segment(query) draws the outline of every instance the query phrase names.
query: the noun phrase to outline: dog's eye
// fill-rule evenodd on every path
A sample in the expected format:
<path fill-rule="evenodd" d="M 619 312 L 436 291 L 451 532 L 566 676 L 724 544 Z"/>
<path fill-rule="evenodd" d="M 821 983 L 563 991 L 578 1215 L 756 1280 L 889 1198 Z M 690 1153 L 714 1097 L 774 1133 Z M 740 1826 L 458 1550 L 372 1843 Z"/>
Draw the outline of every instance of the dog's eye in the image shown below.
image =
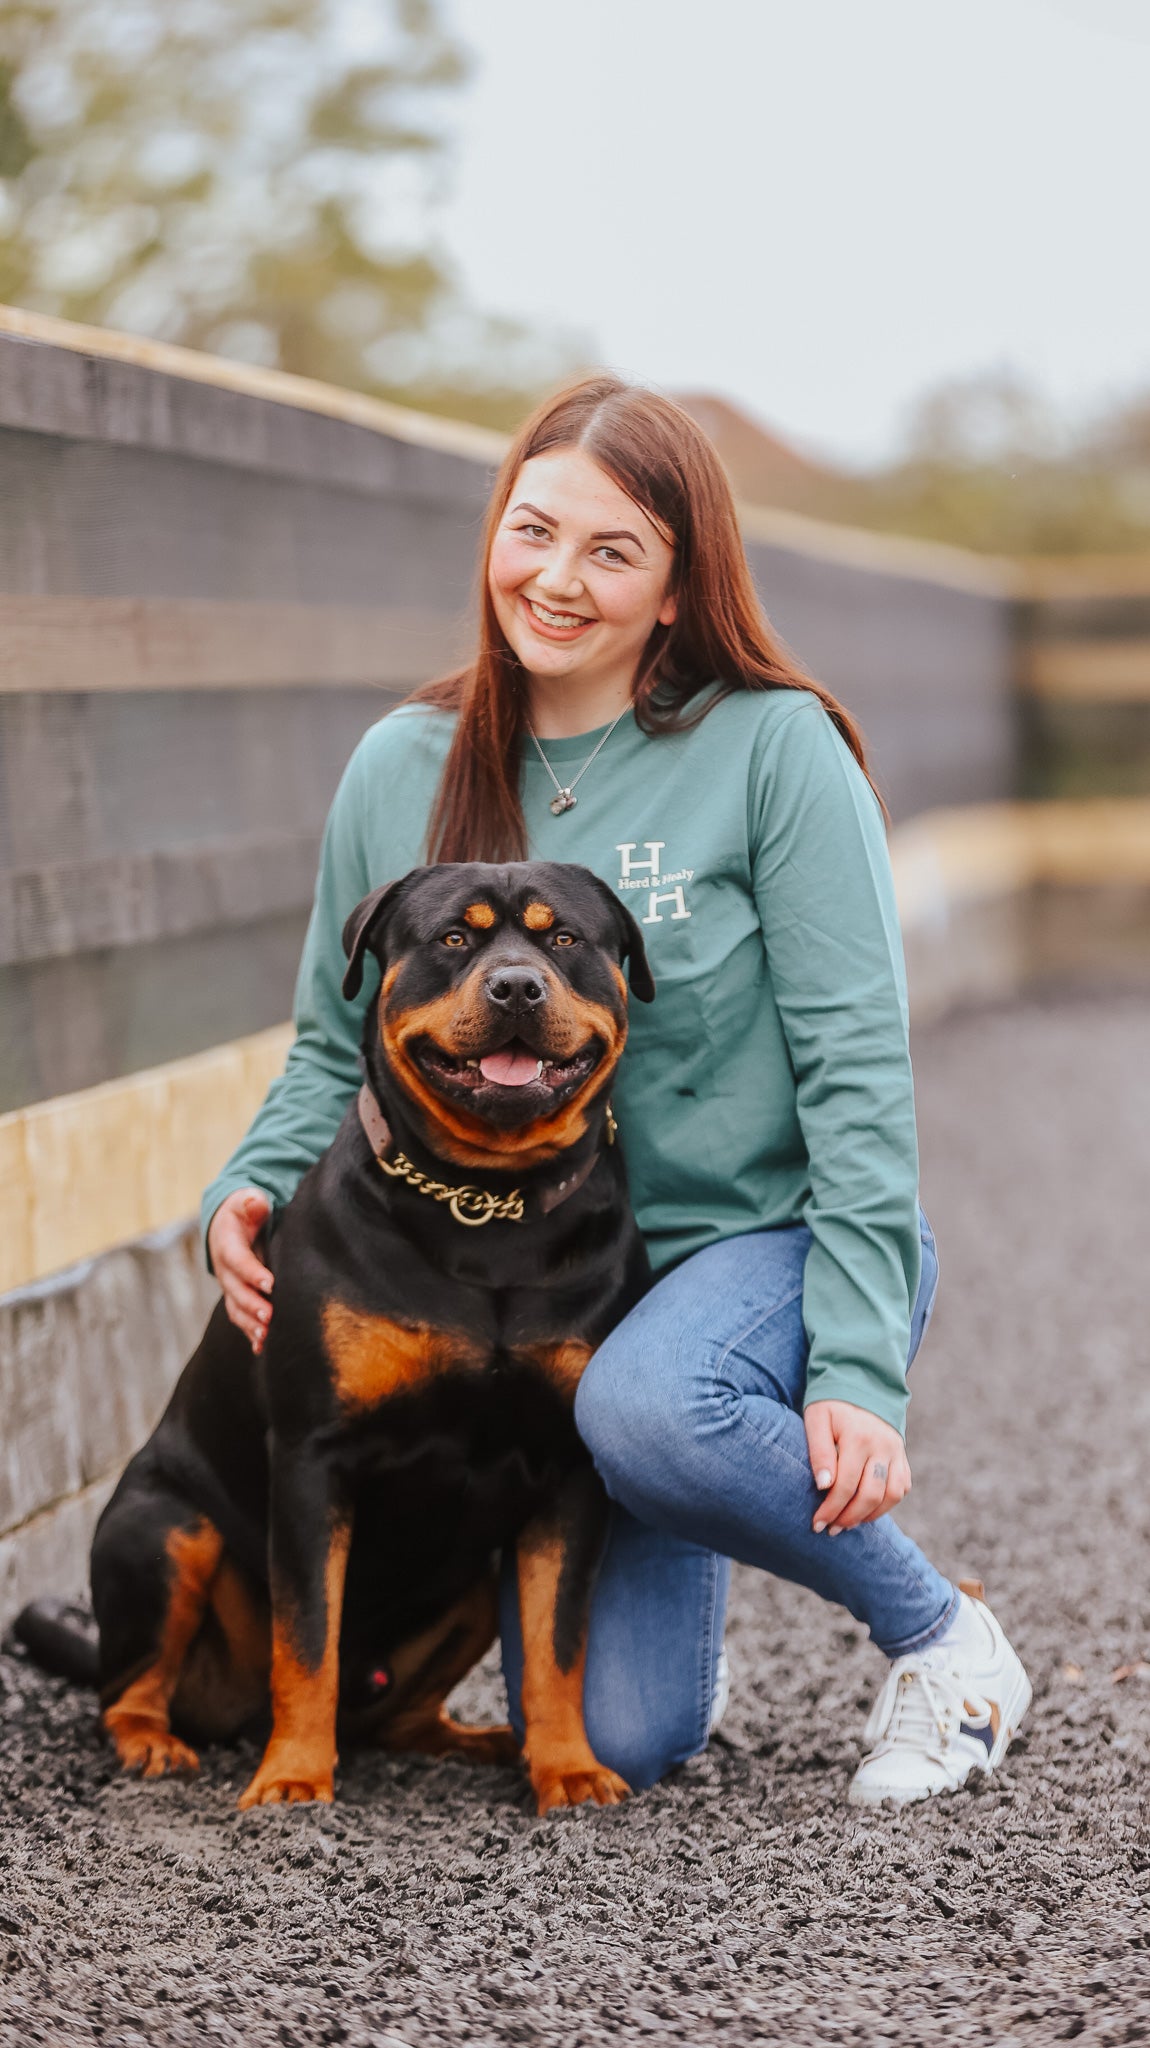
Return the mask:
<path fill-rule="evenodd" d="M 577 942 L 574 934 L 565 930 L 560 930 L 553 935 L 553 945 L 566 947 L 573 945 Z"/>
<path fill-rule="evenodd" d="M 467 944 L 467 936 L 462 930 L 453 929 L 444 934 L 441 942 L 448 947 L 458 948 Z"/>

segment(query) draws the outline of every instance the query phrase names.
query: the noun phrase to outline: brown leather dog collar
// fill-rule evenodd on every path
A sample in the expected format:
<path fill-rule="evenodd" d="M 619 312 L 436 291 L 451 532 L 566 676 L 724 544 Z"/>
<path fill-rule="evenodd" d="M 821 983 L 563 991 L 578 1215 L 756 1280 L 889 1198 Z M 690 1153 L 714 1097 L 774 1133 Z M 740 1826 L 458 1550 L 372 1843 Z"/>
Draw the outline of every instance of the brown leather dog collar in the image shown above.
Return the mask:
<path fill-rule="evenodd" d="M 456 1221 L 475 1228 L 494 1220 L 517 1222 L 525 1220 L 524 1198 L 517 1188 L 502 1196 L 469 1183 L 452 1187 L 418 1170 L 401 1150 L 387 1158 L 392 1144 L 392 1132 L 370 1087 L 365 1081 L 358 1095 L 358 1115 L 378 1165 L 389 1177 L 406 1181 L 415 1191 L 445 1205 Z M 546 1216 L 576 1193 L 589 1177 L 601 1155 L 597 1152 L 570 1176 L 543 1190 L 538 1197 L 539 1212 Z M 616 1124 L 609 1108 L 607 1114 L 608 1143 L 614 1142 Z"/>

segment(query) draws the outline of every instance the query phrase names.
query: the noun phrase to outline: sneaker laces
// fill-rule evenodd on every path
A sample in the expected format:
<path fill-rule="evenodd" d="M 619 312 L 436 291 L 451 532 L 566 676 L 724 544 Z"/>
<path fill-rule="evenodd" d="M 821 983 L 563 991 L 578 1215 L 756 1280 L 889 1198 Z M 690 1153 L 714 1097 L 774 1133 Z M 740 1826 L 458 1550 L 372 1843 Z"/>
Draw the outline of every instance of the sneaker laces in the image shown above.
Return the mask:
<path fill-rule="evenodd" d="M 884 1743 L 887 1749 L 903 1745 L 930 1753 L 936 1737 L 944 1750 L 963 1721 L 974 1731 L 991 1724 L 991 1705 L 985 1698 L 968 1690 L 960 1674 L 928 1665 L 921 1657 L 904 1657 L 893 1664 L 866 1724 L 864 1739 L 869 1745 Z"/>

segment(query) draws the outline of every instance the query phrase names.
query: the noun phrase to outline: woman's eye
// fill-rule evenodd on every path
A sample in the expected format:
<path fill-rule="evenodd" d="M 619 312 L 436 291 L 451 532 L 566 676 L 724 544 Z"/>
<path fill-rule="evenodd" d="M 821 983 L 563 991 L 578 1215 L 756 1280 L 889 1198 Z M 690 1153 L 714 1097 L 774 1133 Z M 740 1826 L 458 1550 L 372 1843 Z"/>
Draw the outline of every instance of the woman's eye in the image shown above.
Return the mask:
<path fill-rule="evenodd" d="M 618 550 L 609 546 L 602 546 L 598 551 L 601 556 L 615 563 L 626 565 L 628 558 Z"/>
<path fill-rule="evenodd" d="M 524 533 L 533 538 L 545 540 L 549 538 L 548 529 L 537 524 L 528 523 L 518 528 L 519 532 Z"/>
<path fill-rule="evenodd" d="M 466 935 L 460 930 L 451 930 L 444 935 L 442 942 L 445 946 L 458 948 L 467 944 Z"/>

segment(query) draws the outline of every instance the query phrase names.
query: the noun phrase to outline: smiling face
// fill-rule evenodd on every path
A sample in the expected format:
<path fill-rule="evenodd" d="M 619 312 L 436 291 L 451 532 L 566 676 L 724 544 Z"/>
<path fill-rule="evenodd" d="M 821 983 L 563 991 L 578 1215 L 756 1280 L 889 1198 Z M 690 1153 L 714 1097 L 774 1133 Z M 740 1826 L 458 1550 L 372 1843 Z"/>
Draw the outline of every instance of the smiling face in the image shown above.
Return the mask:
<path fill-rule="evenodd" d="M 587 1131 L 587 1112 L 609 1083 L 627 1036 L 627 988 L 620 962 L 628 946 L 638 953 L 632 970 L 640 994 L 650 988 L 640 937 L 626 912 L 587 870 L 558 864 L 521 863 L 498 866 L 474 863 L 427 869 L 402 885 L 382 936 L 383 975 L 378 1010 L 378 1042 L 390 1079 L 400 1086 L 433 1149 L 459 1162 L 531 1166 L 555 1157 Z"/>
<path fill-rule="evenodd" d="M 526 671 L 542 685 L 567 685 L 597 696 L 613 692 L 623 705 L 654 627 L 673 623 L 676 603 L 671 588 L 674 548 L 633 500 L 579 447 L 564 447 L 528 459 L 515 479 L 489 555 L 488 585 L 499 627 Z"/>

